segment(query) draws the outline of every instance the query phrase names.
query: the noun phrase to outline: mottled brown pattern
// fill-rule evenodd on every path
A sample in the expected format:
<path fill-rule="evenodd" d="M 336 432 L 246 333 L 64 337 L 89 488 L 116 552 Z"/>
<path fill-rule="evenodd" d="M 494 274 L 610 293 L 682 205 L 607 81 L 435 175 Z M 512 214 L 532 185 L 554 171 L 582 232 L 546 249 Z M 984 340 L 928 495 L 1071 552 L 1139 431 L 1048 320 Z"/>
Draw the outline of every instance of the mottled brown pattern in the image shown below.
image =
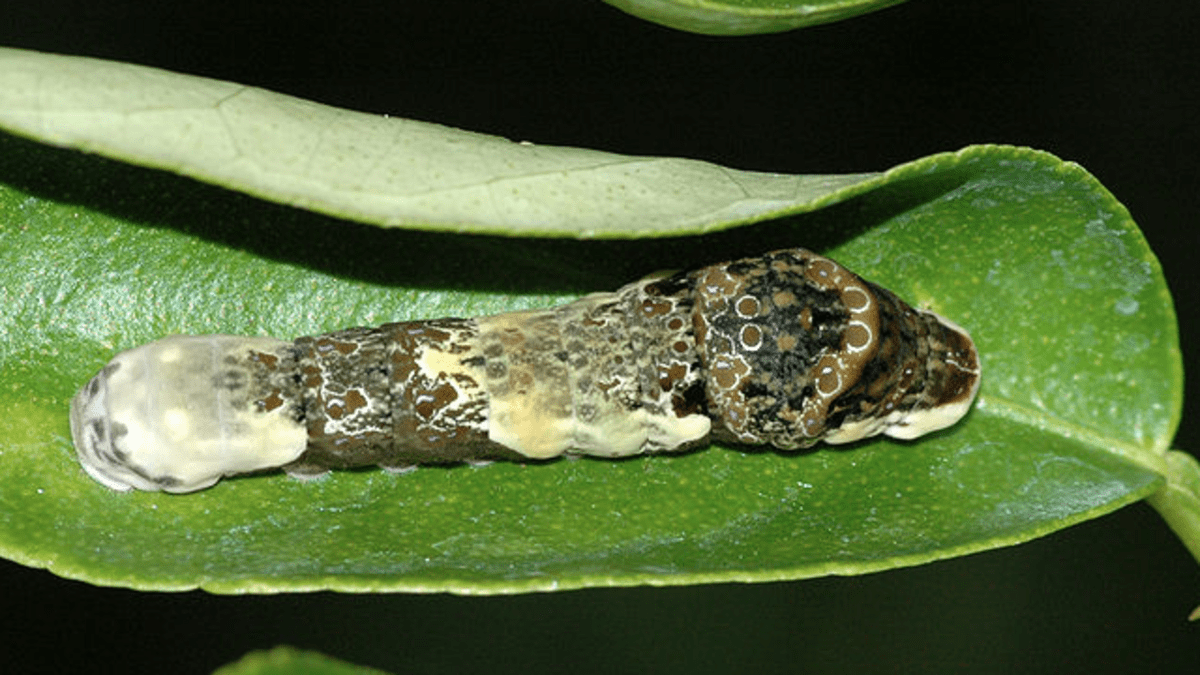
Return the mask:
<path fill-rule="evenodd" d="M 294 475 L 311 476 L 333 468 L 376 464 L 393 469 L 443 462 L 554 457 L 568 452 L 611 457 L 682 450 L 714 439 L 795 450 L 824 440 L 840 444 L 882 432 L 905 439 L 947 426 L 966 413 L 979 385 L 979 361 L 969 336 L 951 322 L 910 306 L 831 260 L 802 249 L 789 249 L 637 282 L 552 309 L 509 313 L 475 319 L 444 319 L 386 324 L 377 328 L 353 328 L 285 343 L 259 338 L 170 338 L 118 356 L 114 364 L 150 359 L 173 378 L 202 377 L 170 365 L 185 349 L 190 369 L 204 368 L 207 353 L 227 355 L 208 377 L 224 398 L 210 409 L 251 416 L 243 425 L 261 427 L 262 441 L 247 435 L 238 443 L 297 443 L 287 424 L 307 432 L 307 448 L 283 468 Z M 117 417 L 144 413 L 128 403 L 109 419 L 105 399 L 129 400 L 133 385 L 112 393 L 103 386 L 117 371 L 115 366 L 100 373 L 72 404 L 77 443 L 89 444 L 89 471 L 108 485 L 187 491 L 212 484 L 211 468 L 188 466 L 189 478 L 156 477 L 97 465 L 118 463 L 131 453 L 106 450 L 113 429 L 134 428 Z M 197 426 L 184 407 L 151 413 L 171 426 L 166 435 Z M 154 466 L 172 464 L 156 449 Z M 264 465 L 245 459 L 237 470 Z M 211 435 L 237 433 L 222 426 Z M 122 448 L 138 444 L 122 436 Z M 254 421 L 271 414 L 270 425 Z"/>
<path fill-rule="evenodd" d="M 296 377 L 297 365 L 294 352 L 290 351 L 280 354 L 250 350 L 245 361 L 245 367 L 249 375 L 249 381 L 255 384 L 250 387 L 253 398 L 253 405 L 256 410 L 269 413 L 284 407 L 288 408 L 288 414 L 298 420 L 303 419 L 303 394 Z"/>
<path fill-rule="evenodd" d="M 319 424 L 312 402 L 306 408 L 313 446 L 327 435 L 343 446 L 386 442 L 396 447 L 371 455 L 394 466 L 512 454 L 538 459 L 574 452 L 610 456 L 678 450 L 703 442 L 711 431 L 724 440 L 795 450 L 832 436 L 843 442 L 882 431 L 904 413 L 970 395 L 979 370 L 968 338 L 830 260 L 799 248 L 630 284 L 613 293 L 594 295 L 551 310 L 516 312 L 478 319 L 414 322 L 309 339 L 352 358 L 344 336 L 389 341 L 392 379 L 390 403 L 362 410 L 391 410 L 393 429 L 375 435 L 344 431 L 345 398 L 357 389 L 341 384 L 336 405 L 324 404 Z M 365 457 L 342 451 L 335 463 L 310 450 L 304 461 L 337 466 Z M 308 386 L 308 400 L 325 400 L 314 392 L 330 386 L 324 381 L 320 387 Z M 434 373 L 425 362 L 434 353 L 442 367 Z M 948 369 L 942 361 L 955 357 L 967 366 Z M 321 376 L 340 380 L 343 376 L 328 366 Z M 307 379 L 312 359 L 301 370 Z"/>
<path fill-rule="evenodd" d="M 800 248 L 705 268 L 693 273 L 697 281 L 696 333 L 700 336 L 710 412 L 720 423 L 716 435 L 745 443 L 766 443 L 785 449 L 808 447 L 819 440 L 846 442 L 916 422 L 917 413 L 957 402 L 969 402 L 978 384 L 979 364 L 969 336 L 930 313 L 914 310 L 893 294 L 862 279 L 835 262 Z"/>
<path fill-rule="evenodd" d="M 303 390 L 304 416 L 309 438 L 308 451 L 288 470 L 297 475 L 319 473 L 331 467 L 345 467 L 373 463 L 392 445 L 391 414 L 388 373 L 379 365 L 386 359 L 388 344 L 377 329 L 353 328 L 318 336 L 300 338 L 293 342 Z"/>

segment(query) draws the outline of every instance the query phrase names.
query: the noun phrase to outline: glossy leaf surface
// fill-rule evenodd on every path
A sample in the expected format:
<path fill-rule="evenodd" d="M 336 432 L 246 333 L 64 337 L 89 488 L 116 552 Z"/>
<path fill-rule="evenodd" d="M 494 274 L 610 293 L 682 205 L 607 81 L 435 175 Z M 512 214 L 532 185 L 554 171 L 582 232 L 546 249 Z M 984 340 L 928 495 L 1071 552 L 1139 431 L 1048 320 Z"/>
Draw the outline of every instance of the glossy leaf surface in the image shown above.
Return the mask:
<path fill-rule="evenodd" d="M 179 178 L 3 137 L 0 154 L 0 295 L 5 307 L 0 372 L 0 552 L 17 561 L 95 583 L 154 589 L 204 588 L 218 592 L 270 592 L 321 589 L 502 593 L 590 586 L 772 580 L 868 572 L 1025 541 L 1147 496 L 1171 473 L 1164 456 L 1179 418 L 1181 371 L 1173 308 L 1157 263 L 1124 209 L 1086 171 L 1040 152 L 1003 147 L 978 147 L 903 164 L 873 182 L 824 197 L 825 209 L 700 237 L 597 242 L 451 235 L 366 227 L 265 203 Z M 979 404 L 962 425 L 913 443 L 873 442 L 800 454 L 712 449 L 680 456 L 423 469 L 402 476 L 376 471 L 341 472 L 308 484 L 277 475 L 238 478 L 193 495 L 115 494 L 89 480 L 74 460 L 65 416 L 70 396 L 116 351 L 174 332 L 294 335 L 389 320 L 486 313 L 555 303 L 623 283 L 655 270 L 696 265 L 798 244 L 822 251 L 906 298 L 952 318 L 972 331 L 983 357 L 984 383 Z"/>

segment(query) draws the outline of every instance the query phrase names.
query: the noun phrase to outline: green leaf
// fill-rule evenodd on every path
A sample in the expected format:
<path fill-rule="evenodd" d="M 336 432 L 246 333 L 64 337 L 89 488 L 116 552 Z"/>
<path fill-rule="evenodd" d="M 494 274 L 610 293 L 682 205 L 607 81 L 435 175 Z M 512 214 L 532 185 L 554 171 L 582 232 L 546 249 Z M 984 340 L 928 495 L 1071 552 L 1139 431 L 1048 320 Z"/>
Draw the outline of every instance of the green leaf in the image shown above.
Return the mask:
<path fill-rule="evenodd" d="M 266 651 L 251 652 L 238 661 L 213 671 L 213 675 L 387 675 L 382 671 L 345 662 L 317 652 L 299 650 L 291 647 L 282 646 Z"/>
<path fill-rule="evenodd" d="M 426 123 L 343 110 L 255 88 L 123 63 L 0 48 L 0 129 L 41 141 L 89 151 L 141 165 L 170 170 L 277 202 L 378 225 L 458 232 L 516 234 L 527 236 L 626 237 L 698 233 L 820 207 L 865 186 L 879 175 L 803 176 L 742 171 L 690 159 L 625 156 L 590 150 L 532 145 Z"/>
<path fill-rule="evenodd" d="M 743 35 L 779 32 L 846 19 L 897 4 L 904 0 L 604 0 L 609 4 L 640 18 L 683 31 L 714 35 Z"/>
<path fill-rule="evenodd" d="M 1156 491 L 1170 472 L 1165 454 L 1180 416 L 1181 366 L 1173 307 L 1159 266 L 1124 208 L 1082 168 L 1037 151 L 988 145 L 929 157 L 894 168 L 877 180 L 820 198 L 833 206 L 757 225 L 698 237 L 594 242 L 450 235 L 362 226 L 259 201 L 173 176 L 0 136 L 0 367 L 0 555 L 71 578 L 142 589 L 202 588 L 227 593 L 314 590 L 504 593 L 595 586 L 777 580 L 888 569 L 1020 542 L 1110 511 Z M 615 286 L 657 269 L 691 266 L 798 244 L 824 251 L 868 277 L 967 326 L 983 354 L 984 382 L 978 406 L 962 425 L 916 442 L 878 441 L 802 454 L 714 449 L 680 456 L 422 469 L 402 476 L 375 470 L 340 472 L 310 484 L 275 475 L 237 478 L 192 495 L 114 494 L 88 479 L 74 459 L 66 420 L 69 398 L 114 352 L 173 332 L 295 335 L 380 321 L 502 311 L 549 304 Z"/>

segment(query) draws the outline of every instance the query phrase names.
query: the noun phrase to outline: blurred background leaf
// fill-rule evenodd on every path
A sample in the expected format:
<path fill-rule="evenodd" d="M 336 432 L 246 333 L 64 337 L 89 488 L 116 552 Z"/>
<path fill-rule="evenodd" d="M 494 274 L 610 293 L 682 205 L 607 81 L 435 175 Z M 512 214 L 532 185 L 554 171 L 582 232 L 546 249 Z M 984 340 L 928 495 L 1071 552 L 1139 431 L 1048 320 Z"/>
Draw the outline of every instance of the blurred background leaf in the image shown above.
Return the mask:
<path fill-rule="evenodd" d="M 315 652 L 298 650 L 293 648 L 281 646 L 267 651 L 252 652 L 235 662 L 213 671 L 213 675 L 387 675 L 382 671 L 352 664 Z"/>
<path fill-rule="evenodd" d="M 80 149 L 144 166 L 165 169 L 274 201 L 373 224 L 465 233 L 494 233 L 525 236 L 630 237 L 696 233 L 817 208 L 831 201 L 827 196 L 865 183 L 877 175 L 803 176 L 737 170 L 685 158 L 626 156 L 580 148 L 541 146 L 424 122 L 341 109 L 243 85 L 111 61 L 0 48 L 0 129 L 59 146 Z"/>
<path fill-rule="evenodd" d="M 683 31 L 713 35 L 744 35 L 779 32 L 846 19 L 897 4 L 902 0 L 610 0 L 604 0 L 611 5 L 640 18 Z"/>

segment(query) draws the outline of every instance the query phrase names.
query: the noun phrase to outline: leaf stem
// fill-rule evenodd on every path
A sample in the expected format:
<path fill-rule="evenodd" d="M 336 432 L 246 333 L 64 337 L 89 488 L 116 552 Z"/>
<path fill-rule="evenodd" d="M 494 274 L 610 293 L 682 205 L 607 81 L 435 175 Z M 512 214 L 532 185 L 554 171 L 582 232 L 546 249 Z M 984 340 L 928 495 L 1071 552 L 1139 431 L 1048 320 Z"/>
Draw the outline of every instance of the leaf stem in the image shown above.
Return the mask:
<path fill-rule="evenodd" d="M 1200 562 L 1200 465 L 1195 458 L 1184 452 L 1172 450 L 1165 455 L 1167 470 L 1166 474 L 1167 482 L 1161 489 L 1147 499 L 1150 505 L 1157 510 L 1195 558 Z M 1193 621 L 1200 620 L 1200 606 L 1189 615 L 1189 620 Z"/>

